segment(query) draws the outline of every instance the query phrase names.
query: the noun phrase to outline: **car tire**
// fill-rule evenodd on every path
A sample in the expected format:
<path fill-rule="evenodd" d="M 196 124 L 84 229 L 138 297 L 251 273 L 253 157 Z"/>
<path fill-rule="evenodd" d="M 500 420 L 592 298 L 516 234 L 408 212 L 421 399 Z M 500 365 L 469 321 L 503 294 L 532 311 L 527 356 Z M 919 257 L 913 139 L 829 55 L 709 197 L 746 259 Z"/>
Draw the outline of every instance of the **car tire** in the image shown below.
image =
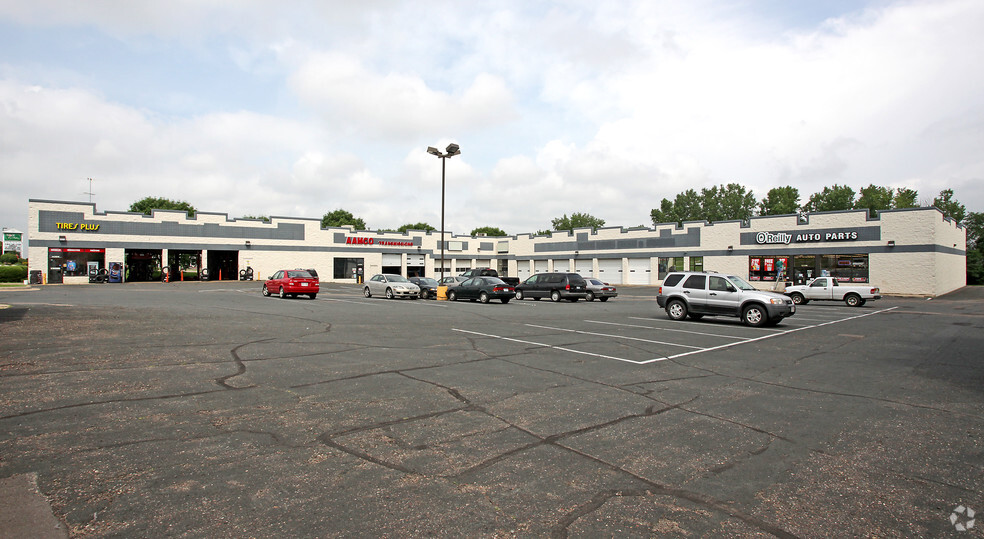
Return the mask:
<path fill-rule="evenodd" d="M 764 307 L 760 305 L 751 305 L 743 308 L 741 320 L 747 325 L 751 327 L 760 327 L 768 324 L 769 320 L 768 314 Z"/>
<path fill-rule="evenodd" d="M 264 284 L 261 289 L 261 294 L 266 297 L 270 297 L 270 293 L 265 284 Z"/>
<path fill-rule="evenodd" d="M 364 288 L 364 296 L 367 298 L 371 298 L 372 295 L 369 287 L 367 286 L 365 287 Z"/>
<path fill-rule="evenodd" d="M 857 307 L 862 305 L 862 298 L 856 294 L 852 293 L 845 296 L 844 300 L 847 305 L 853 307 Z"/>
<path fill-rule="evenodd" d="M 388 299 L 392 299 L 394 298 L 394 294 L 392 290 L 393 289 L 387 288 L 385 292 L 385 297 Z"/>
<path fill-rule="evenodd" d="M 666 307 L 666 313 L 670 319 L 679 321 L 685 319 L 689 313 L 686 305 L 683 301 L 677 300 L 671 300 Z"/>
<path fill-rule="evenodd" d="M 588 291 L 585 298 L 587 302 L 588 301 L 594 301 L 595 297 L 593 293 L 594 292 Z"/>
<path fill-rule="evenodd" d="M 449 291 L 447 296 L 449 301 L 456 301 L 456 299 L 457 295 L 456 295 L 455 291 L 451 290 L 453 291 Z"/>
<path fill-rule="evenodd" d="M 802 294 L 798 293 L 793 293 L 789 296 L 795 305 L 802 305 L 807 303 L 806 298 Z"/>
<path fill-rule="evenodd" d="M 599 301 L 604 302 L 608 301 L 611 298 L 607 297 L 602 297 L 597 299 L 599 299 Z"/>
<path fill-rule="evenodd" d="M 280 287 L 279 292 L 279 297 L 282 299 L 286 299 L 287 297 L 287 295 L 283 287 Z"/>
<path fill-rule="evenodd" d="M 489 302 L 490 298 L 488 294 L 485 292 L 481 292 L 479 297 L 479 301 L 484 304 L 490 303 Z"/>
<path fill-rule="evenodd" d="M 423 290 L 421 290 L 419 297 L 421 299 L 427 299 L 427 292 Z"/>
<path fill-rule="evenodd" d="M 559 291 L 554 289 L 551 293 L 550 297 L 553 302 L 558 302 L 562 300 L 561 295 Z"/>
<path fill-rule="evenodd" d="M 509 303 L 510 299 L 511 298 L 502 298 L 501 300 L 502 304 L 506 304 Z"/>
<path fill-rule="evenodd" d="M 865 305 L 866 301 L 863 297 L 858 305 L 859 307 Z"/>
<path fill-rule="evenodd" d="M 316 299 L 317 294 L 315 293 L 311 293 L 313 294 L 309 294 L 309 298 L 313 300 Z"/>
<path fill-rule="evenodd" d="M 524 295 L 522 291 L 520 290 L 516 290 L 515 295 L 515 299 L 522 301 L 524 299 Z"/>

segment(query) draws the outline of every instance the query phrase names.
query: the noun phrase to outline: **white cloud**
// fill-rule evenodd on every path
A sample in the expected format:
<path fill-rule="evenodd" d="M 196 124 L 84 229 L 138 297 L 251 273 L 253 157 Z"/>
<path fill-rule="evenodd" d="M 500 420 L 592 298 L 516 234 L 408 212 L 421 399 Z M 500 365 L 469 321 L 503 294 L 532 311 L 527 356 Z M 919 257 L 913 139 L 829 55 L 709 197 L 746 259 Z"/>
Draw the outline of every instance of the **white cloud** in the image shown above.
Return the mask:
<path fill-rule="evenodd" d="M 393 2 L 246 4 L 221 1 L 153 3 L 0 2 L 0 20 L 54 47 L 32 55 L 15 46 L 0 65 L 0 156 L 5 184 L 20 184 L 0 195 L 3 215 L 24 215 L 26 198 L 83 199 L 90 176 L 100 209 L 120 210 L 147 194 L 183 199 L 206 211 L 319 217 L 326 211 L 344 207 L 379 228 L 421 221 L 438 224 L 440 165 L 424 148 L 458 141 L 465 153 L 448 161 L 447 226 L 459 233 L 488 224 L 514 232 L 536 231 L 564 212 L 586 211 L 616 226 L 646 224 L 650 208 L 686 189 L 740 181 L 761 196 L 770 188 L 791 183 L 805 196 L 829 184 L 909 186 L 925 201 L 947 186 L 971 209 L 984 210 L 984 160 L 979 151 L 984 120 L 983 74 L 976 62 L 984 53 L 984 5 L 975 0 L 943 0 L 925 3 L 878 1 L 816 21 L 817 4 L 810 6 L 738 1 L 499 3 L 467 6 L 439 1 L 423 13 L 417 4 Z M 244 74 L 237 84 L 253 81 L 258 86 L 202 88 L 179 71 L 142 105 L 136 79 L 132 99 L 113 98 L 128 89 L 100 87 L 100 74 L 126 72 L 147 62 L 160 69 L 176 68 L 159 60 L 175 52 L 199 75 L 215 65 Z M 80 65 L 60 39 L 59 28 L 72 28 L 76 39 L 107 34 L 118 48 L 104 63 Z M 184 98 L 203 113 L 180 118 L 153 107 Z M 223 95 L 251 96 L 230 110 Z"/>
<path fill-rule="evenodd" d="M 502 80 L 486 73 L 476 75 L 470 86 L 457 95 L 432 89 L 420 76 L 394 72 L 379 75 L 370 71 L 357 59 L 348 55 L 331 52 L 315 54 L 302 64 L 292 78 L 292 86 L 303 101 L 323 115 L 327 123 L 366 138 L 415 139 L 422 135 L 477 130 L 517 117 L 512 108 L 512 97 Z"/>

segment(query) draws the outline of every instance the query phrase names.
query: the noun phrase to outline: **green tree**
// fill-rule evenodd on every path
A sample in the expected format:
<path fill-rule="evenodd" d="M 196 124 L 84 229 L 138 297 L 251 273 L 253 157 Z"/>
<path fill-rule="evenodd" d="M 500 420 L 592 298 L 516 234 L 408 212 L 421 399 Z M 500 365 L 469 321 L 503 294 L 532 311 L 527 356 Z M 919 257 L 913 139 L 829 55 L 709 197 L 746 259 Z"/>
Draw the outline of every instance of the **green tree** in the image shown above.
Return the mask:
<path fill-rule="evenodd" d="M 352 213 L 343 209 L 339 209 L 325 214 L 321 221 L 321 228 L 335 227 L 339 227 L 351 225 L 357 230 L 367 230 L 367 226 L 364 220 L 360 218 L 356 218 Z"/>
<path fill-rule="evenodd" d="M 808 202 L 804 205 L 803 209 L 810 212 L 821 212 L 845 210 L 849 210 L 854 208 L 855 191 L 847 185 L 842 186 L 836 184 L 829 187 L 824 187 L 820 193 L 816 193 L 810 196 Z"/>
<path fill-rule="evenodd" d="M 498 237 L 507 236 L 506 232 L 499 228 L 490 226 L 483 227 L 479 227 L 472 230 L 470 234 L 474 237 L 480 234 L 484 234 L 488 236 L 496 236 Z"/>
<path fill-rule="evenodd" d="M 959 224 L 963 221 L 966 216 L 966 209 L 964 205 L 960 203 L 953 197 L 954 193 L 952 189 L 946 189 L 941 191 L 938 197 L 934 198 L 932 205 L 941 210 L 945 216 L 950 218 Z"/>
<path fill-rule="evenodd" d="M 788 215 L 797 213 L 799 209 L 799 202 L 800 196 L 797 188 L 790 186 L 786 186 L 770 189 L 765 198 L 763 198 L 759 205 L 759 213 L 762 215 Z"/>
<path fill-rule="evenodd" d="M 189 217 L 193 217 L 196 213 L 196 209 L 188 203 L 183 201 L 174 201 L 166 198 L 146 197 L 130 205 L 129 212 L 135 212 L 142 213 L 146 215 L 151 215 L 153 210 L 157 209 L 168 210 L 178 210 L 185 211 Z"/>
<path fill-rule="evenodd" d="M 0 264 L 10 265 L 17 264 L 19 260 L 17 253 L 11 252 L 0 255 Z"/>
<path fill-rule="evenodd" d="M 967 231 L 967 242 L 966 246 L 967 258 L 967 271 L 968 283 L 973 284 L 984 284 L 984 212 L 969 212 L 964 220 L 964 225 Z"/>
<path fill-rule="evenodd" d="M 747 191 L 741 184 L 734 183 L 720 186 L 717 190 L 718 201 L 716 207 L 718 213 L 715 219 L 706 219 L 712 222 L 716 220 L 748 220 L 752 215 L 757 202 L 752 191 Z"/>
<path fill-rule="evenodd" d="M 651 219 L 654 226 L 662 223 L 677 222 L 674 203 L 667 198 L 663 198 L 659 209 L 651 209 Z"/>
<path fill-rule="evenodd" d="M 855 208 L 860 209 L 868 209 L 870 217 L 876 217 L 879 211 L 891 209 L 893 200 L 893 192 L 891 188 L 878 186 L 871 184 L 867 187 L 861 188 L 859 192 L 859 196 L 855 204 Z"/>
<path fill-rule="evenodd" d="M 551 220 L 553 230 L 558 231 L 572 231 L 576 228 L 583 228 L 588 227 L 595 229 L 604 226 L 605 222 L 603 219 L 597 218 L 586 213 L 574 213 L 569 217 L 565 214 L 560 218 L 556 218 Z"/>
<path fill-rule="evenodd" d="M 689 189 L 678 194 L 672 202 L 665 198 L 661 201 L 661 205 L 659 210 L 655 209 L 651 210 L 651 218 L 654 226 L 660 223 L 674 223 L 681 224 L 685 221 L 689 221 L 704 220 L 705 213 L 702 204 L 702 196 L 697 193 L 694 189 Z"/>
<path fill-rule="evenodd" d="M 914 190 L 906 188 L 897 188 L 893 196 L 892 203 L 892 208 L 897 209 L 914 208 L 919 206 L 917 201 L 918 193 Z"/>
<path fill-rule="evenodd" d="M 425 231 L 436 231 L 436 228 L 426 223 L 416 223 L 414 224 L 405 224 L 399 227 L 396 231 L 401 233 L 406 232 L 410 230 Z"/>
<path fill-rule="evenodd" d="M 270 218 L 266 216 L 261 216 L 245 215 L 239 218 L 242 219 L 250 219 L 261 220 L 265 222 L 270 222 Z"/>

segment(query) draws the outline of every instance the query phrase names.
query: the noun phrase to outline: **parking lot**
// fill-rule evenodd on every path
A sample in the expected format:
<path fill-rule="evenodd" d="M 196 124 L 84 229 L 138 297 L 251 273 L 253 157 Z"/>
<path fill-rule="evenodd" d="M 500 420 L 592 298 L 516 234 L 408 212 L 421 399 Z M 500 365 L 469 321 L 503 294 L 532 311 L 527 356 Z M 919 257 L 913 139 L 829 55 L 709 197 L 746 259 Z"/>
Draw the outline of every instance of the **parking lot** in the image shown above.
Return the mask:
<path fill-rule="evenodd" d="M 653 287 L 622 287 L 610 302 L 513 301 L 508 304 L 367 299 L 355 285 L 324 284 L 316 300 L 261 297 L 258 282 L 45 286 L 35 291 L 0 291 L 0 426 L 0 479 L 35 473 L 39 490 L 74 536 L 444 536 L 642 537 L 657 536 L 950 536 L 981 537 L 984 526 L 969 527 L 966 508 L 984 510 L 984 292 L 970 288 L 943 298 L 886 298 L 855 309 L 840 303 L 809 303 L 775 328 L 748 328 L 735 317 L 673 322 L 655 306 Z"/>

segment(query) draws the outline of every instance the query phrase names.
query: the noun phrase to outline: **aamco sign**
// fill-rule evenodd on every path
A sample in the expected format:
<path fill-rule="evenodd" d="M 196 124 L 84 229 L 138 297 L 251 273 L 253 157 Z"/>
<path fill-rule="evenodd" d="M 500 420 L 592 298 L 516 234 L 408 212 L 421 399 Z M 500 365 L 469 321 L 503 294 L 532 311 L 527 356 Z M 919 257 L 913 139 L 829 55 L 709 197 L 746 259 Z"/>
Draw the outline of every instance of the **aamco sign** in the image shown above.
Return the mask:
<path fill-rule="evenodd" d="M 395 240 L 379 239 L 368 237 L 354 237 L 348 236 L 345 243 L 348 245 L 369 245 L 392 246 L 412 246 L 414 245 L 413 241 L 399 241 Z"/>
<path fill-rule="evenodd" d="M 757 244 L 782 244 L 833 241 L 851 241 L 858 240 L 859 234 L 857 230 L 848 230 L 844 231 L 834 231 L 807 233 L 769 232 L 761 232 L 757 233 L 755 238 Z"/>

